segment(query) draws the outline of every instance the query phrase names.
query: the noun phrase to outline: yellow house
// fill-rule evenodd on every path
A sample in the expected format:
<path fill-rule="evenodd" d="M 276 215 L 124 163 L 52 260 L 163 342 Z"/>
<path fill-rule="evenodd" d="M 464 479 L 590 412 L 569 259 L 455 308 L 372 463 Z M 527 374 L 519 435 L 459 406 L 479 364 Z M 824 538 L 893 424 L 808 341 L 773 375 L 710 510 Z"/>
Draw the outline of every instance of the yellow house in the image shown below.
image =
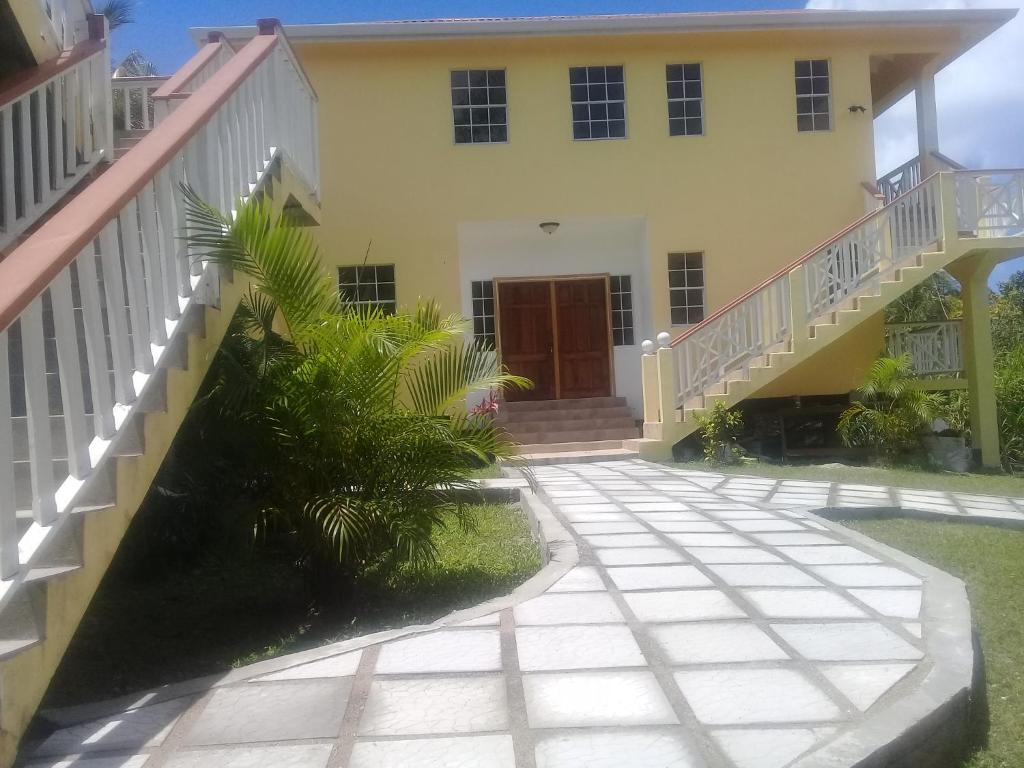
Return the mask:
<path fill-rule="evenodd" d="M 323 223 L 318 232 L 327 260 L 338 267 L 341 290 L 354 299 L 394 307 L 430 298 L 473 319 L 477 341 L 494 345 L 505 366 L 534 380 L 534 390 L 510 397 L 547 402 L 544 406 L 514 407 L 507 417 L 525 443 L 560 443 L 566 449 L 622 447 L 600 437 L 630 437 L 619 399 L 605 420 L 594 401 L 553 407 L 550 401 L 616 396 L 646 422 L 647 441 L 626 446 L 660 454 L 692 428 L 693 416 L 726 381 L 705 381 L 707 368 L 756 365 L 735 355 L 752 349 L 745 329 L 734 351 L 716 349 L 689 356 L 702 386 L 679 393 L 664 419 L 652 393 L 671 384 L 651 381 L 645 412 L 641 343 L 665 332 L 676 339 L 887 200 L 938 170 L 957 167 L 938 153 L 933 73 L 1011 18 L 1013 10 L 848 12 L 814 11 L 455 20 L 288 26 L 285 32 L 318 94 Z M 886 344 L 877 301 L 817 354 L 796 354 L 741 393 L 764 398 L 848 394 Z M 916 91 L 921 155 L 876 184 L 872 119 L 911 91 Z M 961 369 L 959 326 L 889 329 L 890 346 L 911 350 L 928 371 L 951 374 Z M 863 252 L 846 266 L 827 267 L 825 294 L 853 300 L 886 270 Z M 897 296 L 935 269 L 929 267 L 886 289 Z M 228 40 L 251 38 L 252 29 L 227 29 Z M 940 267 L 957 259 L 951 244 Z M 585 405 L 585 416 L 564 411 Z"/>

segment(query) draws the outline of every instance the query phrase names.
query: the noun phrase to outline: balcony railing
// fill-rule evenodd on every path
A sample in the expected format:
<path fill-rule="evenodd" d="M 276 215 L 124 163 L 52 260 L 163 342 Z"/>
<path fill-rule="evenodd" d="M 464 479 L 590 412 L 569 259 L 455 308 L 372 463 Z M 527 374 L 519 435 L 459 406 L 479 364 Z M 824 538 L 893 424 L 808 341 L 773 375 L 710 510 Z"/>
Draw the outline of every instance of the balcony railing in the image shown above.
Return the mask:
<path fill-rule="evenodd" d="M 52 62 L 39 66 L 0 95 L 0 250 L 9 245 L 48 210 L 96 164 L 110 148 L 109 109 L 109 54 L 104 39 L 82 42 Z"/>
<path fill-rule="evenodd" d="M 961 237 L 986 238 L 1014 237 L 1024 235 L 1024 171 L 1018 170 L 1000 171 L 961 171 L 956 173 L 957 228 Z"/>
<path fill-rule="evenodd" d="M 925 176 L 922 170 L 921 156 L 917 156 L 881 177 L 877 181 L 878 190 L 882 194 L 885 205 L 919 184 Z M 951 171 L 962 170 L 963 166 L 938 152 L 931 152 L 930 156 L 934 167 L 943 171 Z"/>
<path fill-rule="evenodd" d="M 921 376 L 949 375 L 962 372 L 964 368 L 961 340 L 962 330 L 962 322 L 958 320 L 914 323 L 886 324 L 885 330 L 886 354 L 892 357 L 909 356 L 915 374 Z"/>
<path fill-rule="evenodd" d="M 162 76 L 138 76 L 118 77 L 111 78 L 114 129 L 119 131 L 138 130 L 151 130 L 155 124 L 155 102 L 153 97 L 157 90 L 170 78 Z"/>

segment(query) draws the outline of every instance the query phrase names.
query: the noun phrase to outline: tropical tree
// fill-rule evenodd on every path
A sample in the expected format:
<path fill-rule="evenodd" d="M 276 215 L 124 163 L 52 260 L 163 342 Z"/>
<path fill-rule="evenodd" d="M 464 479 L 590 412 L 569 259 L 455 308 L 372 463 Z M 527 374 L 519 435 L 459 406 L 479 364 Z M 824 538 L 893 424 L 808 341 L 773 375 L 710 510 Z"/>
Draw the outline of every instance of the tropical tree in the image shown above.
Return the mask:
<path fill-rule="evenodd" d="M 933 393 L 926 392 L 914 386 L 914 372 L 909 356 L 905 355 L 897 358 L 880 357 L 873 363 L 863 384 L 856 390 L 857 398 L 840 416 L 838 427 L 841 438 L 847 446 L 871 447 L 888 461 L 899 462 L 919 447 L 921 435 L 943 411 L 943 401 Z"/>
<path fill-rule="evenodd" d="M 945 271 L 938 271 L 890 303 L 885 309 L 885 322 L 890 323 L 913 323 L 955 319 L 962 316 L 962 304 L 959 285 Z"/>
<path fill-rule="evenodd" d="M 96 12 L 106 17 L 108 22 L 109 29 L 113 30 L 121 26 L 134 22 L 135 0 L 106 0 L 106 2 L 96 8 Z"/>
<path fill-rule="evenodd" d="M 435 526 L 466 520 L 458 491 L 468 489 L 471 469 L 514 451 L 506 435 L 490 418 L 465 413 L 465 396 L 473 391 L 530 386 L 528 381 L 500 370 L 491 354 L 461 340 L 467 323 L 458 315 L 444 315 L 433 302 L 422 304 L 409 313 L 353 308 L 340 301 L 335 285 L 326 277 L 317 247 L 308 232 L 282 218 L 274 218 L 266 204 L 253 201 L 241 206 L 236 219 L 227 218 L 186 187 L 188 240 L 194 252 L 246 276 L 251 283 L 209 375 L 204 394 L 196 406 L 196 419 L 233 445 L 223 452 L 234 466 L 224 467 L 257 535 L 286 539 L 296 546 L 302 562 L 336 585 L 339 568 L 348 575 L 380 560 L 421 561 L 432 557 L 431 533 Z"/>

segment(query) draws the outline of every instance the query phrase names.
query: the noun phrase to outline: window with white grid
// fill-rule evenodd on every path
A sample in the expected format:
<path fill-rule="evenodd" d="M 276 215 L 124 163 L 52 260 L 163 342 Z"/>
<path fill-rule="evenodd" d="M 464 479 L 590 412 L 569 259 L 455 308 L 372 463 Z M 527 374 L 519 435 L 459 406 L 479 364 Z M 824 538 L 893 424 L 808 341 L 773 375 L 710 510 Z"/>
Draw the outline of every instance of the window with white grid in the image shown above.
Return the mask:
<path fill-rule="evenodd" d="M 669 132 L 671 136 L 702 135 L 704 131 L 703 105 L 702 66 L 699 62 L 688 64 L 671 64 L 666 66 L 666 81 L 668 102 Z"/>
<path fill-rule="evenodd" d="M 671 325 L 687 325 L 701 322 L 704 318 L 705 308 L 704 273 L 703 262 L 704 256 L 702 252 L 681 252 L 668 254 L 668 267 Z"/>
<path fill-rule="evenodd" d="M 627 275 L 610 276 L 610 291 L 613 346 L 629 346 L 634 344 L 634 332 L 631 281 L 631 276 Z"/>
<path fill-rule="evenodd" d="M 489 280 L 475 281 L 471 283 L 474 338 L 477 344 L 487 349 L 494 349 L 496 345 L 495 334 L 495 311 L 493 282 Z"/>
<path fill-rule="evenodd" d="M 590 66 L 586 67 L 571 67 L 569 71 L 574 140 L 626 138 L 624 79 L 623 66 Z"/>
<path fill-rule="evenodd" d="M 387 314 L 395 314 L 396 308 L 395 265 L 363 265 L 361 266 L 345 266 L 339 268 L 339 289 L 343 301 L 353 306 L 378 308 Z"/>
<path fill-rule="evenodd" d="M 796 105 L 798 132 L 830 131 L 831 127 L 831 97 L 829 61 L 824 58 L 814 60 L 796 60 L 795 65 Z"/>
<path fill-rule="evenodd" d="M 456 144 L 495 143 L 508 142 L 508 130 L 506 76 L 505 70 L 470 69 L 451 71 L 451 91 L 454 126 L 454 140 Z"/>

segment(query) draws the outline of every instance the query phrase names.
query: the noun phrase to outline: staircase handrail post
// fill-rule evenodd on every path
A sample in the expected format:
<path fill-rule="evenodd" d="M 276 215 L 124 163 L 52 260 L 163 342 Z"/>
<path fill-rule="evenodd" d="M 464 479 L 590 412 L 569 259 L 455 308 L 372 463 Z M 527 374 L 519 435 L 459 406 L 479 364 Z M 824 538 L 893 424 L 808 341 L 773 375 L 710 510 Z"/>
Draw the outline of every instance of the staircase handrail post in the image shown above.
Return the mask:
<path fill-rule="evenodd" d="M 113 100 L 110 80 L 112 71 L 109 39 L 109 20 L 102 14 L 90 14 L 87 20 L 90 39 L 105 41 L 101 63 L 92 74 L 94 78 L 94 98 L 99 99 L 102 105 L 98 119 L 94 119 L 99 135 L 96 140 L 96 146 L 101 149 L 105 160 L 112 162 L 114 158 Z"/>
<path fill-rule="evenodd" d="M 669 438 L 670 425 L 674 422 L 673 413 L 682 405 L 678 402 L 679 394 L 679 378 L 677 370 L 676 350 L 669 346 L 670 335 L 664 332 L 658 335 L 657 365 L 659 388 L 658 406 L 662 428 L 662 439 Z"/>
<path fill-rule="evenodd" d="M 645 424 L 652 424 L 661 422 L 659 393 L 660 385 L 658 365 L 654 342 L 648 339 L 643 341 L 641 346 L 642 350 L 641 366 L 642 370 L 643 416 Z"/>
<path fill-rule="evenodd" d="M 939 228 L 942 233 L 944 250 L 950 251 L 959 236 L 959 222 L 957 198 L 957 174 L 950 172 L 941 172 L 937 176 L 940 203 L 939 210 L 942 220 Z"/>
<path fill-rule="evenodd" d="M 808 295 L 810 288 L 807 278 L 807 269 L 806 264 L 799 264 L 788 273 L 789 283 L 791 323 L 792 351 L 796 353 L 803 348 L 809 339 L 808 330 L 809 317 L 808 308 L 809 304 Z"/>

